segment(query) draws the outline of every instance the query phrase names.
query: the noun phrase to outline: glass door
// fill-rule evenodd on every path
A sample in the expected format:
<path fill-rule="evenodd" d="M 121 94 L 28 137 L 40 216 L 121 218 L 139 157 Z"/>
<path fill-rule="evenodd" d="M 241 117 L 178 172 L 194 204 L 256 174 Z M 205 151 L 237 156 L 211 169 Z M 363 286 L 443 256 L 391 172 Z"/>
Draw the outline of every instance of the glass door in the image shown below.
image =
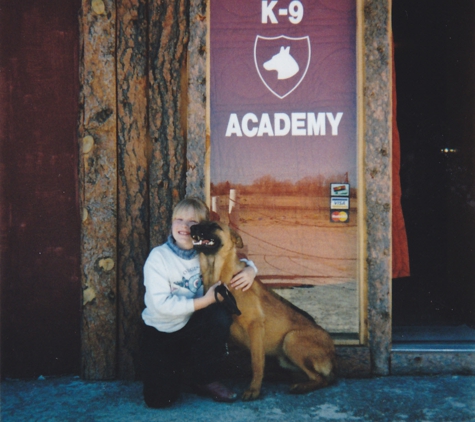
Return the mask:
<path fill-rule="evenodd" d="M 252 1 L 210 0 L 210 165 L 209 172 L 211 209 L 219 215 L 221 221 L 228 222 L 241 233 L 245 246 L 243 252 L 258 265 L 260 279 L 283 296 L 315 317 L 317 322 L 341 340 L 358 340 L 360 331 L 359 225 L 358 144 L 357 6 L 355 0 L 329 1 Z"/>

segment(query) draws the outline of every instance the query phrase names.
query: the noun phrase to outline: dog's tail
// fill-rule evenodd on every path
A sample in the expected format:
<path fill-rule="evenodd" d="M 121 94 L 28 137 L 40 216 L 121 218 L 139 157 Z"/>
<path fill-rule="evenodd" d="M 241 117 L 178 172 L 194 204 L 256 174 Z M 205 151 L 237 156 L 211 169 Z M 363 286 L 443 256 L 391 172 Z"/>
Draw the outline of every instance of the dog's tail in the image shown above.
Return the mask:
<path fill-rule="evenodd" d="M 328 385 L 330 385 L 336 382 L 336 359 L 333 355 L 330 359 L 326 359 L 322 362 L 320 359 L 312 361 L 311 366 L 313 367 L 314 371 L 324 378 Z"/>
<path fill-rule="evenodd" d="M 323 388 L 335 383 L 336 379 L 335 368 L 334 364 L 331 359 L 324 359 L 320 356 L 309 356 L 304 362 L 304 367 L 301 367 L 308 376 L 308 380 L 299 382 L 291 386 L 290 392 L 296 394 L 306 393 L 318 389 Z"/>

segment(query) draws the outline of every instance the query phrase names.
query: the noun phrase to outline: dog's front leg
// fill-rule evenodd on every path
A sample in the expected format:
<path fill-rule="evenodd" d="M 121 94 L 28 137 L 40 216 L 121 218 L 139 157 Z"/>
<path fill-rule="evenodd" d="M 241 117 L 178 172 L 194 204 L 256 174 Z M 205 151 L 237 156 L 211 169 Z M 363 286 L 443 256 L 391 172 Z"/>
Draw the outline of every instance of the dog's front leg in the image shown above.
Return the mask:
<path fill-rule="evenodd" d="M 265 330 L 264 323 L 259 321 L 251 323 L 248 328 L 248 333 L 250 341 L 251 362 L 252 366 L 253 377 L 249 387 L 243 394 L 242 399 L 246 401 L 255 399 L 259 397 L 264 373 L 265 359 L 264 339 L 265 335 Z"/>

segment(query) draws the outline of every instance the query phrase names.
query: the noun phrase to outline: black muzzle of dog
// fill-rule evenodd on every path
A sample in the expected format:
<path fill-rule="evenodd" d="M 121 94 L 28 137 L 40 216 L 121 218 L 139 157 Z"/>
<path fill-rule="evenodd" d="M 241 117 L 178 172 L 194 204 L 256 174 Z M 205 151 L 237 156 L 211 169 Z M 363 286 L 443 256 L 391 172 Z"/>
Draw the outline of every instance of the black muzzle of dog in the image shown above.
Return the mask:
<path fill-rule="evenodd" d="M 191 226 L 190 231 L 191 236 L 193 243 L 193 248 L 199 252 L 208 255 L 216 254 L 222 246 L 222 242 L 220 238 L 216 235 L 216 231 L 222 230 L 218 224 L 214 222 L 205 222 Z"/>

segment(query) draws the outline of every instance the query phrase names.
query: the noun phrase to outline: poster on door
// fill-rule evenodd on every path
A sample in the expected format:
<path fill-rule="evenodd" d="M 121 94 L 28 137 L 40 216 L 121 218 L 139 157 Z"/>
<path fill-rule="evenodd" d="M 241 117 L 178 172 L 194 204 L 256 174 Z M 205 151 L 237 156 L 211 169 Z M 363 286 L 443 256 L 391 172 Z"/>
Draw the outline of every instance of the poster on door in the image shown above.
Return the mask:
<path fill-rule="evenodd" d="M 258 266 L 260 279 L 296 302 L 311 300 L 313 290 L 341 299 L 348 294 L 349 321 L 327 321 L 327 329 L 340 332 L 357 332 L 357 234 L 357 127 L 356 0 L 211 0 L 209 5 L 210 127 L 210 189 L 212 210 L 239 231 L 245 244 L 244 252 Z M 347 187 L 346 195 L 331 197 L 335 185 Z M 346 213 L 347 218 L 331 218 L 334 211 Z"/>

